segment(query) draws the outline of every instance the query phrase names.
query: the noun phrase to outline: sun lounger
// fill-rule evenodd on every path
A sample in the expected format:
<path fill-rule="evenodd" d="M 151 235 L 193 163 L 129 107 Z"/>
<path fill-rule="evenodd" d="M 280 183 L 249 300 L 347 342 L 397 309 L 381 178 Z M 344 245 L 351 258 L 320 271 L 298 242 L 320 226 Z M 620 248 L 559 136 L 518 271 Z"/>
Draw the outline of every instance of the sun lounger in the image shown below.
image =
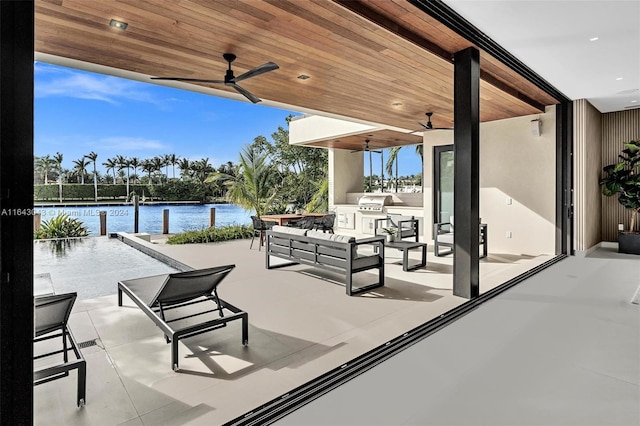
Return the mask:
<path fill-rule="evenodd" d="M 122 307 L 122 294 L 125 293 L 164 333 L 168 343 L 172 343 L 171 364 L 174 371 L 178 371 L 178 340 L 207 332 L 218 328 L 225 327 L 228 322 L 242 319 L 242 345 L 248 345 L 248 314 L 218 297 L 217 292 L 217 287 L 220 283 L 233 269 L 235 264 L 217 267 L 171 274 L 160 275 L 118 282 L 118 305 Z M 209 301 L 213 302 L 216 308 L 197 309 L 196 304 Z M 168 318 L 167 312 L 174 309 L 180 310 L 180 316 Z M 201 321 L 193 320 L 202 314 Z"/>
<path fill-rule="evenodd" d="M 72 308 L 77 296 L 76 292 L 56 295 L 38 296 L 34 298 L 35 318 L 34 351 L 37 343 L 61 337 L 62 349 L 34 356 L 34 361 L 45 358 L 49 361 L 54 355 L 62 354 L 62 363 L 53 365 L 48 361 L 45 367 L 34 370 L 34 386 L 42 384 L 60 378 L 69 376 L 69 371 L 78 369 L 77 386 L 77 407 L 84 407 L 86 400 L 86 363 L 67 324 Z M 76 360 L 70 361 L 68 352 L 74 352 Z"/>

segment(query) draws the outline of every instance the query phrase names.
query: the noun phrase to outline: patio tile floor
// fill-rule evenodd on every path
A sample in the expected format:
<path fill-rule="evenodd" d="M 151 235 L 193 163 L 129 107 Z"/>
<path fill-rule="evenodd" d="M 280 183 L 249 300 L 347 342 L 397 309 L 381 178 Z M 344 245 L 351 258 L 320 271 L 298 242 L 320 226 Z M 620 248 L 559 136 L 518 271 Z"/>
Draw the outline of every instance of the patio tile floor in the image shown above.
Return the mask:
<path fill-rule="evenodd" d="M 36 387 L 34 400 L 35 424 L 50 425 L 98 424 L 105 425 L 221 424 L 238 416 L 464 302 L 451 294 L 451 256 L 436 259 L 429 251 L 426 268 L 410 272 L 402 272 L 401 259 L 390 253 L 387 257 L 385 286 L 356 297 L 347 297 L 339 275 L 300 265 L 272 270 L 265 270 L 264 251 L 249 250 L 249 240 L 211 244 L 168 246 L 159 238 L 151 246 L 158 251 L 195 268 L 201 268 L 232 263 L 238 265 L 219 287 L 219 296 L 249 313 L 249 346 L 243 347 L 240 340 L 240 324 L 230 324 L 225 328 L 183 340 L 179 349 L 181 370 L 176 373 L 170 369 L 170 348 L 159 329 L 125 296 L 123 307 L 118 307 L 116 295 L 78 301 L 70 320 L 70 326 L 79 341 L 97 339 L 97 345 L 83 350 L 87 363 L 87 405 L 80 410 L 75 407 L 75 375 Z M 484 291 L 551 257 L 545 256 L 528 259 L 511 259 L 507 262 L 491 255 L 488 262 L 481 262 L 481 287 Z M 366 272 L 356 275 L 356 283 L 365 284 L 375 280 L 375 274 Z M 410 254 L 417 259 L 418 251 Z"/>

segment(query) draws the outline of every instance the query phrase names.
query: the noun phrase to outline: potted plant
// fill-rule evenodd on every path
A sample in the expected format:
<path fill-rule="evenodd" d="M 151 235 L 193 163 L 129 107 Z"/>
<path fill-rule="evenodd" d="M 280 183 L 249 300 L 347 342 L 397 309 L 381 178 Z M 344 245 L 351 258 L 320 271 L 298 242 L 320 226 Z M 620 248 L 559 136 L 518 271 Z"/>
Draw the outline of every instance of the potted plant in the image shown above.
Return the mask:
<path fill-rule="evenodd" d="M 382 230 L 385 234 L 386 240 L 386 242 L 394 242 L 395 240 L 397 228 L 382 228 Z"/>
<path fill-rule="evenodd" d="M 624 144 L 624 148 L 619 156 L 620 162 L 608 165 L 603 168 L 604 174 L 600 182 L 603 187 L 602 191 L 605 196 L 612 196 L 617 194 L 619 203 L 631 211 L 631 217 L 629 231 L 620 230 L 618 240 L 620 253 L 640 254 L 640 229 L 638 217 L 640 210 L 640 140 L 633 140 Z"/>

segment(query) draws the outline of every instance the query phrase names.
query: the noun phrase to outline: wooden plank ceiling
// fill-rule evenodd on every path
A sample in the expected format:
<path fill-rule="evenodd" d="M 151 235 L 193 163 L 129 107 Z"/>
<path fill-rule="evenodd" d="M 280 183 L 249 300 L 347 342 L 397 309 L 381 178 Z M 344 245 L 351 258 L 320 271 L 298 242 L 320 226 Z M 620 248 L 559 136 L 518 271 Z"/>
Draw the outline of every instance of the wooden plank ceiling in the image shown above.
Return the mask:
<path fill-rule="evenodd" d="M 433 112 L 432 121 L 435 127 L 451 127 L 453 123 L 453 53 L 471 44 L 404 0 L 368 0 L 360 2 L 337 0 L 171 0 L 35 0 L 35 49 L 39 52 L 149 75 L 223 80 L 227 65 L 222 56 L 226 51 L 238 55 L 233 65 L 236 76 L 267 61 L 278 63 L 280 69 L 243 81 L 241 85 L 260 98 L 296 107 L 412 130 L 420 129 L 417 121 L 425 122 L 425 112 Z M 545 105 L 556 104 L 555 100 L 483 52 L 481 62 L 481 121 L 488 121 L 539 113 Z M 108 26 L 112 18 L 129 23 L 125 32 Z M 206 87 L 235 92 L 221 84 L 200 84 Z M 299 79 L 300 74 L 310 76 L 305 80 Z M 415 143 L 407 140 L 392 143 Z"/>

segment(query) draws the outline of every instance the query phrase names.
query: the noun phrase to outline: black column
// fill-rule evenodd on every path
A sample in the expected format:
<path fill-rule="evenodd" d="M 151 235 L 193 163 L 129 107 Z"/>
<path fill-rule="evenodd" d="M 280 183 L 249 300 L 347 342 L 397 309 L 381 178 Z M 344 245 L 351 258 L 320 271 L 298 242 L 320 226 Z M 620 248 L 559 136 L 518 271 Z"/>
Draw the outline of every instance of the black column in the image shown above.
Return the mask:
<path fill-rule="evenodd" d="M 33 87 L 34 65 L 34 5 L 32 0 L 17 1 L 0 1 L 0 424 L 28 425 L 33 423 L 33 273 Z"/>
<path fill-rule="evenodd" d="M 478 49 L 470 47 L 454 54 L 454 59 L 454 183 L 454 241 L 453 294 L 461 297 L 472 298 L 479 296 L 479 96 L 480 74 Z"/>
<path fill-rule="evenodd" d="M 575 254 L 573 242 L 574 227 L 573 216 L 574 207 L 573 199 L 573 103 L 569 101 L 563 101 L 556 105 L 556 228 L 555 239 L 556 245 L 555 254 Z"/>

